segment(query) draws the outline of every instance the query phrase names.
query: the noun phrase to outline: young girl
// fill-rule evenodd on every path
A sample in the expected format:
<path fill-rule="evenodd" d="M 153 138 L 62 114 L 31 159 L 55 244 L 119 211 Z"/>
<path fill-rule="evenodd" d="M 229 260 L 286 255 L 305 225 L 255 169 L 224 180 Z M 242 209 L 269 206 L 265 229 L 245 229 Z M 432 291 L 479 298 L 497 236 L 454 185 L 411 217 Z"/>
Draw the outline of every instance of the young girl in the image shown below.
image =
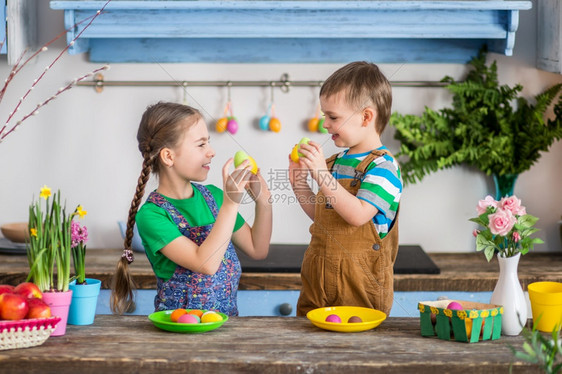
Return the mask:
<path fill-rule="evenodd" d="M 135 220 L 149 260 L 157 278 L 157 294 L 154 302 L 156 311 L 183 308 L 217 310 L 228 315 L 237 315 L 237 292 L 241 271 L 240 263 L 232 243 L 253 259 L 264 259 L 268 253 L 272 227 L 272 209 L 269 201 L 270 192 L 261 174 L 253 175 L 249 169 L 249 161 L 245 162 L 229 174 L 232 159 L 227 160 L 222 170 L 223 180 L 223 190 L 215 186 L 193 183 L 205 181 L 215 152 L 210 145 L 207 127 L 200 113 L 195 109 L 184 105 L 160 102 L 147 108 L 141 120 L 137 136 L 138 144 L 144 160 L 135 195 L 132 202 L 128 218 L 124 252 L 118 264 L 112 287 L 111 307 L 114 313 L 120 314 L 134 310 L 133 285 L 128 266 L 133 260 L 131 245 Z M 255 202 L 256 208 L 254 224 L 251 228 L 237 212 L 246 188 Z M 159 181 L 157 189 L 149 194 L 147 200 L 139 210 L 139 206 L 151 171 L 157 175 Z"/>

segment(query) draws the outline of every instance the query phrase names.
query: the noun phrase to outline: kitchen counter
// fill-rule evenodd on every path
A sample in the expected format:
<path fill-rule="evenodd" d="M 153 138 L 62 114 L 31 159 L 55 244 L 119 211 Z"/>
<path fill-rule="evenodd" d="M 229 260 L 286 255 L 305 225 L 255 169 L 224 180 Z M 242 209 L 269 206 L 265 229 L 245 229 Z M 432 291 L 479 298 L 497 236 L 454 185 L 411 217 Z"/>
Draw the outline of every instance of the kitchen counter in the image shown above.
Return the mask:
<path fill-rule="evenodd" d="M 200 334 L 186 334 L 165 332 L 154 327 L 146 316 L 129 316 L 97 315 L 93 326 L 68 326 L 64 336 L 49 338 L 43 345 L 32 348 L 0 351 L 0 365 L 2 373 L 78 373 L 83 374 L 104 372 L 121 373 L 229 372 L 240 373 L 340 373 L 344 372 L 363 373 L 381 372 L 388 373 L 507 373 L 511 363 L 514 373 L 527 373 L 540 372 L 536 366 L 515 359 L 509 345 L 521 350 L 523 337 L 502 337 L 497 340 L 469 344 L 421 337 L 418 318 L 389 318 L 375 329 L 358 333 L 341 333 L 326 331 L 315 327 L 304 317 L 285 318 L 279 317 L 231 317 L 220 329 Z"/>
<path fill-rule="evenodd" d="M 428 255 L 440 269 L 440 274 L 395 274 L 395 291 L 440 291 L 444 290 L 477 292 L 482 291 L 492 291 L 497 281 L 499 272 L 498 263 L 495 257 L 489 264 L 482 253 L 463 253 L 453 254 L 432 253 Z M 537 281 L 553 281 L 562 282 L 562 252 L 557 253 L 530 253 L 521 257 L 519 265 L 519 278 L 525 291 L 528 284 Z M 240 283 L 240 290 L 300 290 L 301 282 L 299 273 L 267 273 L 243 272 Z M 86 272 L 88 277 L 102 280 L 102 288 L 109 288 L 111 278 L 122 250 L 100 249 L 88 249 L 86 260 Z M 0 254 L 0 284 L 17 284 L 25 280 L 29 271 L 26 255 L 16 255 Z M 138 289 L 156 289 L 156 280 L 145 254 L 136 252 L 135 260 L 130 269 Z"/>

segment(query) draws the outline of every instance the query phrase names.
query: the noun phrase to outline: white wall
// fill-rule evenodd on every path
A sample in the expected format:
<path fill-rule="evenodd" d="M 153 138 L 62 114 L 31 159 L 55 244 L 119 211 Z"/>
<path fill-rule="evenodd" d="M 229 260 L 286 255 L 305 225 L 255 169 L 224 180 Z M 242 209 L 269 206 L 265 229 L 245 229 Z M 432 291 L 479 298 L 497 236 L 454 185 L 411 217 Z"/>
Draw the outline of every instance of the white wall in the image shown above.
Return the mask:
<path fill-rule="evenodd" d="M 125 219 L 141 167 L 141 159 L 136 142 L 136 132 L 140 117 L 146 106 L 160 100 L 183 101 L 182 90 L 177 88 L 138 88 L 108 87 L 100 95 L 91 88 L 75 87 L 41 110 L 39 115 L 25 121 L 18 131 L 8 136 L 0 146 L 0 224 L 27 220 L 28 205 L 44 184 L 56 189 L 60 187 L 70 206 L 81 203 L 89 212 L 85 220 L 90 232 L 90 248 L 123 248 L 116 221 Z M 233 111 L 239 119 L 240 131 L 235 135 L 211 133 L 213 145 L 217 151 L 208 182 L 221 186 L 221 167 L 237 150 L 243 149 L 255 157 L 267 180 L 276 177 L 282 185 L 272 186 L 272 193 L 278 201 L 274 207 L 274 229 L 272 241 L 276 243 L 307 243 L 309 222 L 296 203 L 285 201 L 291 194 L 286 177 L 287 156 L 293 144 L 306 135 L 323 144 L 326 156 L 337 151 L 326 135 L 305 133 L 304 123 L 315 111 L 318 88 L 294 88 L 287 94 L 277 91 L 275 97 L 277 113 L 283 124 L 281 134 L 265 133 L 256 129 L 256 121 L 266 110 L 270 93 L 269 89 L 253 88 L 232 88 Z M 479 172 L 460 167 L 435 173 L 415 185 L 408 186 L 404 191 L 401 210 L 400 232 L 402 244 L 419 244 L 428 252 L 473 252 L 475 245 L 471 232 L 475 226 L 467 220 L 474 215 L 476 202 L 494 190 L 491 179 Z M 332 64 L 114 64 L 104 77 L 109 80 L 277 80 L 285 72 L 294 80 L 322 80 L 341 65 Z M 515 190 L 529 212 L 539 217 L 540 236 L 547 243 L 536 248 L 541 251 L 561 251 L 558 222 L 562 213 L 561 174 L 562 143 L 557 141 L 532 169 L 519 177 Z M 562 82 L 562 76 L 534 69 L 536 37 L 536 11 L 522 11 L 513 57 L 489 54 L 498 61 L 500 81 L 511 85 L 521 82 L 526 96 L 533 96 L 555 83 Z M 65 83 L 101 65 L 87 62 L 85 55 L 72 56 L 65 53 L 27 99 L 13 123 Z M 17 100 L 62 50 L 65 42 L 59 41 L 17 75 L 0 107 L 0 120 L 4 123 Z M 466 66 L 459 64 L 382 64 L 381 68 L 390 80 L 438 80 L 447 75 L 462 79 Z M 449 105 L 450 97 L 445 89 L 394 88 L 394 112 L 420 114 L 426 105 L 436 109 Z M 226 98 L 226 89 L 214 88 L 190 88 L 188 103 L 202 109 L 207 115 L 209 126 L 214 127 L 213 118 L 221 117 Z M 63 13 L 49 9 L 46 1 L 40 2 L 39 17 L 40 41 L 44 43 L 63 30 Z M 393 129 L 389 127 L 382 139 L 394 152 L 399 145 L 393 138 Z M 0 58 L 0 76 L 7 77 L 10 69 L 4 56 Z M 242 206 L 242 213 L 249 222 L 253 221 L 253 206 Z M 154 180 L 148 190 L 155 187 Z"/>

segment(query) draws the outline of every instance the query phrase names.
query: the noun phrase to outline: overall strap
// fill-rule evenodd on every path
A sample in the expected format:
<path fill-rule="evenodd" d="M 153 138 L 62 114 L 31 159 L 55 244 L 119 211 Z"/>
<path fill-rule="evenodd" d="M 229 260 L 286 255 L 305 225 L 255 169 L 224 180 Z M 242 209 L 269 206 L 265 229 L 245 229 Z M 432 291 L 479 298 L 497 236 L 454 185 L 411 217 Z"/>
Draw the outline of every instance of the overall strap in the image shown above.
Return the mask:
<path fill-rule="evenodd" d="M 174 205 L 164 198 L 164 196 L 157 192 L 153 191 L 148 195 L 147 201 L 151 202 L 161 208 L 165 210 L 169 213 L 173 220 L 180 230 L 182 232 L 187 229 L 188 230 L 192 227 L 187 221 L 184 216 L 180 213 Z"/>
<path fill-rule="evenodd" d="M 373 160 L 379 157 L 386 155 L 388 152 L 385 150 L 372 150 L 370 154 L 365 157 L 357 166 L 354 170 L 359 171 L 364 174 L 367 168 Z"/>
<path fill-rule="evenodd" d="M 187 228 L 191 228 L 190 224 L 189 224 L 185 218 L 177 209 L 174 205 L 164 198 L 164 196 L 157 192 L 153 191 L 148 196 L 147 200 L 164 209 L 169 212 L 177 226 L 181 229 Z M 218 212 L 218 207 L 214 198 L 211 193 L 209 189 L 204 186 L 200 184 L 192 183 L 193 186 L 201 193 L 205 200 L 214 218 L 216 219 Z"/>
<path fill-rule="evenodd" d="M 198 189 L 201 193 L 205 200 L 215 219 L 216 220 L 218 214 L 218 210 L 219 210 L 215 200 L 210 190 L 204 186 L 200 184 L 192 183 L 192 185 Z"/>
<path fill-rule="evenodd" d="M 333 155 L 326 159 L 326 162 L 328 170 L 332 171 L 332 168 L 339 154 L 333 154 Z"/>
<path fill-rule="evenodd" d="M 373 150 L 355 167 L 355 173 L 352 183 L 351 181 L 351 186 L 355 186 L 363 179 L 366 170 L 373 160 L 386 154 L 387 154 L 387 150 Z"/>

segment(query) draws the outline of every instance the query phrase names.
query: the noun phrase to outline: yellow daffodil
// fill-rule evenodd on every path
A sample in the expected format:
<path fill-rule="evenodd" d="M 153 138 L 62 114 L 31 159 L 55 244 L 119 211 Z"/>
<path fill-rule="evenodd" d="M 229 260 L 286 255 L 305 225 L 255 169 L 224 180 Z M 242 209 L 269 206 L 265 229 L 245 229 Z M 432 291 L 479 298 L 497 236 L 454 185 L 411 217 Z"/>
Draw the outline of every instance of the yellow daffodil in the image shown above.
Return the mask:
<path fill-rule="evenodd" d="M 30 231 L 30 235 L 34 237 L 37 237 L 37 229 L 35 228 L 31 228 Z"/>
<path fill-rule="evenodd" d="M 45 185 L 41 188 L 39 197 L 46 199 L 51 196 L 51 189 Z"/>
<path fill-rule="evenodd" d="M 80 218 L 83 218 L 87 213 L 87 211 L 83 209 L 83 208 L 80 204 L 76 209 L 76 213 L 78 214 Z"/>

